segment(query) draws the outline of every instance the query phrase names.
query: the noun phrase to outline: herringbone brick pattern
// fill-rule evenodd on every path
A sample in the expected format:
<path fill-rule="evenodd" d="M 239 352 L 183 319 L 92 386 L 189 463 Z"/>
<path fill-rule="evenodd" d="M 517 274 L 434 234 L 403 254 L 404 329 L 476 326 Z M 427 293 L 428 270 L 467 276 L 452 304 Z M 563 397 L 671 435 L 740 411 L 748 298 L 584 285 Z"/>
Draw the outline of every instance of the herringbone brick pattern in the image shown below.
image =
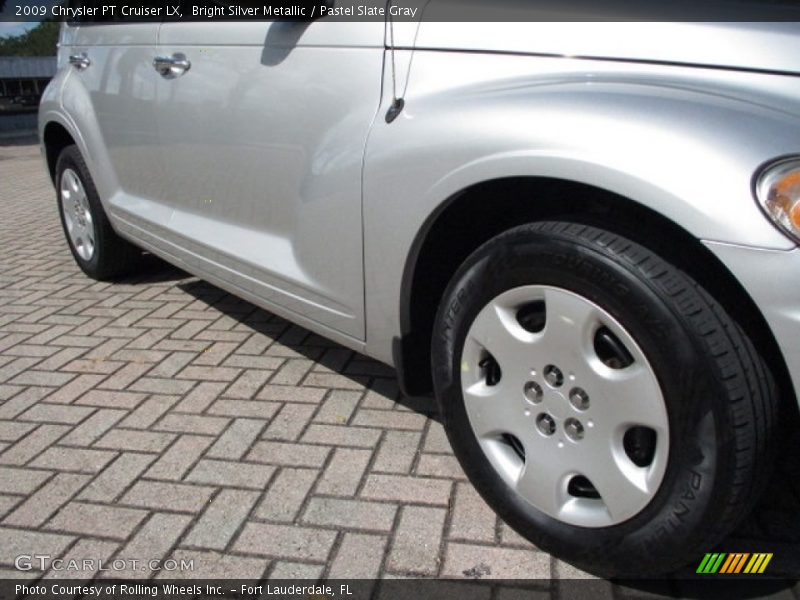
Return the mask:
<path fill-rule="evenodd" d="M 455 575 L 476 568 L 506 576 L 550 578 L 553 561 L 502 526 L 465 481 L 427 399 L 401 400 L 392 370 L 159 263 L 138 278 L 112 284 L 92 282 L 75 267 L 62 238 L 52 190 L 35 147 L 22 146 L 2 152 L 2 260 L 0 275 L 0 403 L 0 536 L 9 541 L 0 548 L 0 562 L 9 569 L 18 550 L 48 551 L 54 555 L 142 559 L 195 558 L 195 575 L 234 574 L 256 578 L 282 573 L 306 576 Z M 145 570 L 120 574 L 146 577 L 156 574 Z"/>
<path fill-rule="evenodd" d="M 428 399 L 400 398 L 392 370 L 164 265 L 154 264 L 140 277 L 116 283 L 97 283 L 85 277 L 72 262 L 58 223 L 53 192 L 35 146 L 0 147 L 0 234 L 3 243 L 0 270 L 0 565 L 7 576 L 65 576 L 43 568 L 22 573 L 13 569 L 16 555 L 35 553 L 67 558 L 194 560 L 194 572 L 170 572 L 168 576 L 237 577 L 349 577 L 406 576 L 540 578 L 546 590 L 552 578 L 577 577 L 583 574 L 531 546 L 496 518 L 462 475 Z M 152 578 L 160 573 L 142 567 L 109 575 Z"/>

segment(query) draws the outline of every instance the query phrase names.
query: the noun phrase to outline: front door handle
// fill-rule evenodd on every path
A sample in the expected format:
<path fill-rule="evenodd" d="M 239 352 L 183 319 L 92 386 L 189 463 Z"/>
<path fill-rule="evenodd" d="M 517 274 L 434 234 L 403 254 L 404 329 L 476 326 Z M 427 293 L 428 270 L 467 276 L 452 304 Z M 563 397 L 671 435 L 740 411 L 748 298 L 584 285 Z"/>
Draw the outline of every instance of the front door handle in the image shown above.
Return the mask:
<path fill-rule="evenodd" d="M 172 79 L 184 74 L 191 67 L 191 63 L 183 53 L 176 53 L 171 56 L 157 56 L 153 61 L 154 68 L 165 78 Z"/>
<path fill-rule="evenodd" d="M 80 52 L 69 56 L 69 63 L 78 70 L 83 70 L 87 68 L 91 65 L 91 61 L 88 56 L 86 52 Z"/>

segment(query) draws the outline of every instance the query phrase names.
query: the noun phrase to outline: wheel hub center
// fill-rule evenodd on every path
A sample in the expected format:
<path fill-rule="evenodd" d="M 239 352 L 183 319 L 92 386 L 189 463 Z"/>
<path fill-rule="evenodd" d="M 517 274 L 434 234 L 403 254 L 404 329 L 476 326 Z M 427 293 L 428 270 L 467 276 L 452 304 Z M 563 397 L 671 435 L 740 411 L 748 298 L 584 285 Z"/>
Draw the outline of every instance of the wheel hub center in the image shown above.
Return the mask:
<path fill-rule="evenodd" d="M 545 405 L 547 410 L 551 414 L 560 422 L 562 422 L 570 416 L 570 404 L 567 398 L 560 391 L 551 390 L 546 394 Z"/>
<path fill-rule="evenodd" d="M 74 204 L 74 212 L 76 221 L 80 227 L 85 227 L 85 218 L 84 213 L 81 207 L 79 202 L 76 200 Z"/>
<path fill-rule="evenodd" d="M 590 407 L 590 399 L 588 393 L 581 387 L 575 385 L 575 376 L 570 370 L 569 375 L 570 385 L 565 386 L 564 373 L 557 365 L 546 365 L 543 373 L 545 385 L 540 385 L 537 381 L 537 370 L 531 370 L 527 381 L 523 384 L 524 410 L 525 417 L 535 414 L 535 425 L 541 435 L 555 440 L 559 448 L 563 448 L 566 439 L 577 444 L 585 438 L 587 425 L 590 429 L 594 425 L 591 419 L 583 423 L 583 417 L 577 418 L 582 414 L 588 417 L 586 413 Z"/>

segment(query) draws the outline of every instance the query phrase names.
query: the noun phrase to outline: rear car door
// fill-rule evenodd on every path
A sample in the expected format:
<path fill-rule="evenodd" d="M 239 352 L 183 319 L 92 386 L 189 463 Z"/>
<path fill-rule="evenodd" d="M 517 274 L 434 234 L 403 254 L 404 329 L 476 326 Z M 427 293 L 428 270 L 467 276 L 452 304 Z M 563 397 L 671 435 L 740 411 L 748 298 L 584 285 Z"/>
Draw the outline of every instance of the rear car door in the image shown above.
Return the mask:
<path fill-rule="evenodd" d="M 279 20 L 242 22 L 164 22 L 159 35 L 159 56 L 162 64 L 157 115 L 166 198 L 173 208 L 170 230 L 194 270 L 287 311 L 298 321 L 310 320 L 354 339 L 365 339 L 363 287 L 361 185 L 363 151 L 380 99 L 384 33 L 383 23 L 305 22 Z"/>
<path fill-rule="evenodd" d="M 76 122 L 77 128 L 86 139 L 90 162 L 98 167 L 93 174 L 101 197 L 106 203 L 106 210 L 116 217 L 124 216 L 126 220 L 167 223 L 170 209 L 164 206 L 159 180 L 155 175 L 160 166 L 158 159 L 159 140 L 155 115 L 156 95 L 160 79 L 152 66 L 159 26 L 159 22 L 137 23 L 117 21 L 74 22 L 66 26 L 75 29 L 67 38 L 73 41 L 69 49 L 71 85 L 65 86 L 62 101 L 66 111 Z"/>

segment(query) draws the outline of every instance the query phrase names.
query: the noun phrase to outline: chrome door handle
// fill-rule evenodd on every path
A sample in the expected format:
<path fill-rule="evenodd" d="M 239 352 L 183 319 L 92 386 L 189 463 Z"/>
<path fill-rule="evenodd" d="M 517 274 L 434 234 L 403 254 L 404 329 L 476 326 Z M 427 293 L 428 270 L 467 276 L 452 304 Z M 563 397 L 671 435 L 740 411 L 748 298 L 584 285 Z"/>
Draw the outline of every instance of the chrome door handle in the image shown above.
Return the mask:
<path fill-rule="evenodd" d="M 83 70 L 87 68 L 91 65 L 91 61 L 88 56 L 86 52 L 80 52 L 69 56 L 69 63 L 78 70 Z"/>
<path fill-rule="evenodd" d="M 190 69 L 191 63 L 183 53 L 176 53 L 171 56 L 157 56 L 153 61 L 154 68 L 165 78 L 175 78 L 183 74 Z"/>

